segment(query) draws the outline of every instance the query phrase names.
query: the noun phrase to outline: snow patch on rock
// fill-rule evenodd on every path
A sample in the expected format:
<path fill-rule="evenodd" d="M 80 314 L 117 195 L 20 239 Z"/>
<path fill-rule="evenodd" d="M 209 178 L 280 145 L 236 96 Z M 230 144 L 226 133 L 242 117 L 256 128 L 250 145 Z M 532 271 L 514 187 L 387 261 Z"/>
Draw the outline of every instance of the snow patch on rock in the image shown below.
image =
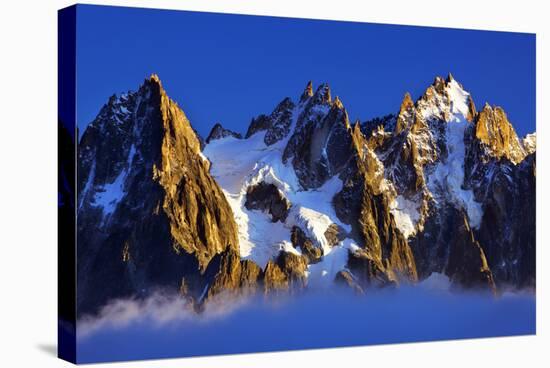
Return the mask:
<path fill-rule="evenodd" d="M 341 244 L 330 249 L 326 252 L 319 263 L 308 265 L 308 278 L 309 286 L 320 288 L 330 287 L 332 285 L 337 273 L 342 270 L 346 269 L 349 251 L 359 248 L 352 239 L 345 239 Z"/>
<path fill-rule="evenodd" d="M 416 233 L 416 225 L 421 218 L 419 210 L 420 204 L 408 199 L 401 195 L 398 195 L 390 204 L 390 211 L 393 216 L 397 226 L 405 238 L 408 238 Z"/>
<path fill-rule="evenodd" d="M 121 200 L 126 194 L 124 187 L 132 162 L 136 153 L 135 147 L 133 144 L 130 148 L 127 161 L 126 166 L 119 174 L 113 182 L 105 184 L 96 191 L 92 204 L 97 207 L 102 207 L 104 216 L 107 216 L 112 214 Z"/>
<path fill-rule="evenodd" d="M 447 124 L 446 132 L 447 138 L 447 157 L 440 162 L 436 167 L 433 173 L 428 179 L 428 183 L 432 192 L 439 193 L 447 193 L 450 199 L 467 213 L 470 224 L 473 228 L 479 228 L 483 213 L 481 204 L 475 201 L 474 195 L 472 190 L 466 190 L 462 188 L 464 181 L 464 163 L 465 157 L 464 134 L 467 124 L 465 120 L 455 122 L 451 122 Z"/>
<path fill-rule="evenodd" d="M 447 118 L 445 130 L 446 139 L 447 157 L 443 158 L 428 177 L 428 185 L 430 189 L 435 196 L 436 202 L 438 199 L 448 198 L 458 206 L 466 211 L 470 224 L 474 228 L 479 228 L 483 213 L 481 204 L 475 201 L 473 191 L 463 189 L 464 177 L 465 147 L 464 141 L 465 131 L 468 125 L 467 118 L 469 113 L 468 100 L 469 95 L 456 81 L 452 80 L 446 88 L 447 93 L 449 97 L 449 104 L 450 114 Z"/>

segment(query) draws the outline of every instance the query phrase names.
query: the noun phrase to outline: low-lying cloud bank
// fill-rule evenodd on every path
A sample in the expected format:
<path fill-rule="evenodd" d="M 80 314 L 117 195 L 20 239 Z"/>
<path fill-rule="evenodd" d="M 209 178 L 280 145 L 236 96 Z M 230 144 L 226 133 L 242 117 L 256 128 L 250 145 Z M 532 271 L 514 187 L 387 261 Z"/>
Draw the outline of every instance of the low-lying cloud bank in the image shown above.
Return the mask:
<path fill-rule="evenodd" d="M 82 319 L 78 324 L 78 362 L 87 362 L 238 353 L 409 342 L 531 334 L 535 334 L 535 297 L 532 293 L 506 294 L 498 298 L 480 294 L 450 292 L 441 286 L 441 281 L 432 279 L 418 287 L 403 287 L 398 289 L 373 291 L 364 297 L 341 291 L 296 295 L 274 302 L 258 296 L 245 300 L 213 303 L 204 314 L 198 315 L 189 310 L 181 298 L 157 295 L 144 301 L 121 300 L 108 305 L 98 317 Z"/>

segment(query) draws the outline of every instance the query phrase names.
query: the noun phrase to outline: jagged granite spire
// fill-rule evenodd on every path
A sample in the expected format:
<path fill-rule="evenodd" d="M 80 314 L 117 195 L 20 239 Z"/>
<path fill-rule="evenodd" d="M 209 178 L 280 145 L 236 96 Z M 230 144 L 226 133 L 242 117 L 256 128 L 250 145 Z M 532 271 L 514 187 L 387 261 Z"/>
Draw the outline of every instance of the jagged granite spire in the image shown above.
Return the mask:
<path fill-rule="evenodd" d="M 205 141 L 206 143 L 207 144 L 214 140 L 224 138 L 230 136 L 238 139 L 242 139 L 242 135 L 241 134 L 225 128 L 224 128 L 219 122 L 214 125 Z"/>
<path fill-rule="evenodd" d="M 401 132 L 406 129 L 411 124 L 411 120 L 414 116 L 414 103 L 410 95 L 407 91 L 405 94 L 400 107 L 395 128 L 395 133 L 397 134 Z"/>
<path fill-rule="evenodd" d="M 321 84 L 320 84 L 312 97 L 312 103 L 315 104 L 329 104 L 332 102 L 331 97 L 331 91 L 329 86 L 328 83 L 323 83 Z"/>
<path fill-rule="evenodd" d="M 476 121 L 475 136 L 486 148 L 487 153 L 494 157 L 499 158 L 503 157 L 511 161 L 516 164 L 523 160 L 526 154 L 516 133 L 511 123 L 509 122 L 506 114 L 502 108 L 497 106 L 493 107 L 486 103 L 483 109 L 478 115 Z"/>
<path fill-rule="evenodd" d="M 200 142 L 184 112 L 167 95 L 157 75 L 153 75 L 140 86 L 137 92 L 125 94 L 109 102 L 83 134 L 79 147 L 78 188 L 79 205 L 78 210 L 78 314 L 93 313 L 111 299 L 133 296 L 145 296 L 160 288 L 178 292 L 183 286 L 190 297 L 196 299 L 209 281 L 201 275 L 215 256 L 225 252 L 238 253 L 237 227 L 230 207 L 222 191 L 210 174 L 210 163 L 202 157 Z"/>
<path fill-rule="evenodd" d="M 313 96 L 313 88 L 312 81 L 309 81 L 306 86 L 300 98 L 300 102 L 303 102 L 309 98 Z"/>
<path fill-rule="evenodd" d="M 336 97 L 333 102 L 333 106 L 334 106 L 339 109 L 344 109 L 343 103 L 341 101 L 339 97 L 340 96 L 336 96 Z"/>
<path fill-rule="evenodd" d="M 265 131 L 264 141 L 268 146 L 272 145 L 286 137 L 290 133 L 291 121 L 295 106 L 294 102 L 289 97 L 285 97 L 275 108 L 269 116 L 263 114 L 255 118 L 253 118 L 247 130 L 245 137 L 246 139 L 257 133 Z"/>

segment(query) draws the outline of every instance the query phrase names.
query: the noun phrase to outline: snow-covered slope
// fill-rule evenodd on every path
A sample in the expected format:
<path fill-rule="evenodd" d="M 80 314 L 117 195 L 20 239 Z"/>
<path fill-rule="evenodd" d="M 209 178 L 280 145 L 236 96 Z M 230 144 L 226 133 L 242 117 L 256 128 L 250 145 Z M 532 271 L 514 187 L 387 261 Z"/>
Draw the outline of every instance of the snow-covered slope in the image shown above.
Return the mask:
<path fill-rule="evenodd" d="M 306 119 L 304 111 L 309 101 L 307 97 L 290 110 L 290 127 L 287 134 L 271 145 L 267 145 L 265 137 L 269 130 L 258 131 L 247 139 L 239 139 L 229 136 L 211 141 L 202 152 L 212 162 L 211 173 L 222 188 L 232 208 L 239 230 L 239 241 L 241 258 L 250 259 L 264 268 L 269 260 L 275 259 L 280 251 L 293 252 L 301 255 L 300 249 L 295 249 L 291 242 L 291 231 L 294 226 L 300 227 L 314 242 L 315 246 L 322 250 L 324 257 L 320 263 L 309 266 L 309 272 L 312 282 L 327 284 L 333 280 L 336 273 L 345 267 L 347 259 L 347 250 L 342 252 L 341 248 L 348 248 L 354 243 L 349 239 L 340 242 L 334 246 L 330 245 L 324 233 L 334 223 L 349 233 L 350 227 L 339 220 L 332 205 L 332 197 L 342 189 L 342 182 L 336 175 L 318 188 L 308 190 L 302 187 L 290 162 L 284 163 L 282 156 L 290 138 L 290 133 L 295 131 L 298 122 L 302 123 Z M 261 182 L 274 185 L 292 205 L 285 222 L 273 222 L 270 214 L 257 210 L 250 210 L 245 207 L 247 189 Z M 323 115 L 328 113 L 329 107 L 320 108 L 316 107 L 309 114 Z"/>

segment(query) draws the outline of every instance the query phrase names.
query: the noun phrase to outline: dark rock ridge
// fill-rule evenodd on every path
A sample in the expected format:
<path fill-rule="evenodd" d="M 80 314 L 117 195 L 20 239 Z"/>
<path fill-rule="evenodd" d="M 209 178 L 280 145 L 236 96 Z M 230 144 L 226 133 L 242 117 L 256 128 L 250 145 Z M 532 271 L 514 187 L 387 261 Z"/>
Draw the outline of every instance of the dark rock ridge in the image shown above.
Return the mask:
<path fill-rule="evenodd" d="M 315 93 L 310 96 L 310 85 L 308 85 L 302 96 L 301 104 L 303 108 L 297 119 L 294 131 L 290 136 L 283 154 L 283 162 L 291 162 L 301 185 L 305 188 L 317 188 L 333 176 L 342 170 L 349 158 L 350 135 L 348 131 L 350 126 L 347 113 L 338 97 L 332 100 L 329 85 L 324 83 L 318 87 Z"/>
<path fill-rule="evenodd" d="M 273 222 L 282 221 L 283 223 L 286 219 L 291 205 L 290 203 L 276 186 L 272 184 L 268 184 L 264 182 L 251 186 L 247 190 L 245 207 L 250 210 L 259 210 L 268 212 L 271 216 Z"/>
<path fill-rule="evenodd" d="M 225 129 L 220 123 L 216 123 L 210 132 L 205 142 L 207 144 L 214 140 L 224 138 L 230 136 L 238 139 L 242 139 L 242 135 L 239 133 L 234 132 L 228 129 Z"/>
<path fill-rule="evenodd" d="M 290 132 L 291 124 L 292 111 L 295 106 L 289 97 L 280 102 L 269 116 L 262 115 L 252 120 L 245 137 L 248 138 L 257 133 L 263 131 L 265 131 L 264 141 L 268 146 L 274 144 L 283 138 Z"/>

